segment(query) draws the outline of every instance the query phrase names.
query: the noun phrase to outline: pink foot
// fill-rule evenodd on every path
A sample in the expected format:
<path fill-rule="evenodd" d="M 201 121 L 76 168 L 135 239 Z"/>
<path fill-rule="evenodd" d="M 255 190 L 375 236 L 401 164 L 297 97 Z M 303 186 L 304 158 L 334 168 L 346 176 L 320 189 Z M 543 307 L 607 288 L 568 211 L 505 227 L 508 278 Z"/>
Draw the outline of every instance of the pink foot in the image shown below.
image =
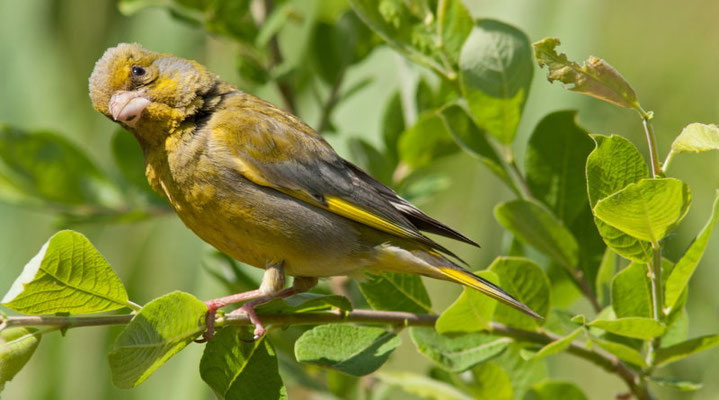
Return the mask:
<path fill-rule="evenodd" d="M 254 341 L 258 340 L 266 334 L 266 329 L 260 320 L 255 311 L 254 306 L 261 301 L 252 301 L 231 312 L 230 314 L 233 315 L 243 314 L 247 316 L 252 324 L 254 325 L 253 340 Z"/>

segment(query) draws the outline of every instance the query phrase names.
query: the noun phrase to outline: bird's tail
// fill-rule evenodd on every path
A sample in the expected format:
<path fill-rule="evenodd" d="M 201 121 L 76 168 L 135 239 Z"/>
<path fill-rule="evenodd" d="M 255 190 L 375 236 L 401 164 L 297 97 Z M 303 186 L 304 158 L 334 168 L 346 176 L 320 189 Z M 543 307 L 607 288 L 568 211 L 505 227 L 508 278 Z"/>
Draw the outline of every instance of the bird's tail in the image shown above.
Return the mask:
<path fill-rule="evenodd" d="M 437 266 L 436 269 L 447 279 L 464 285 L 470 287 L 483 293 L 532 317 L 539 320 L 543 320 L 543 317 L 538 314 L 530 308 L 510 295 L 498 286 L 485 279 L 478 276 L 473 273 L 453 264 L 452 266 Z"/>

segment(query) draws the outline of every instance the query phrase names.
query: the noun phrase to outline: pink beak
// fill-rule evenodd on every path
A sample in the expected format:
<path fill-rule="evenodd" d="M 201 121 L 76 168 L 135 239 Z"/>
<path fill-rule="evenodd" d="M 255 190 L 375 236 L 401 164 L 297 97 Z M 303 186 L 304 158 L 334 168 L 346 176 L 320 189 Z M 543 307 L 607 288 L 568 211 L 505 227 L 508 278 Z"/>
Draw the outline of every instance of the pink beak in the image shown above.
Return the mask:
<path fill-rule="evenodd" d="M 145 108 L 151 103 L 143 94 L 136 91 L 118 91 L 113 94 L 108 105 L 109 110 L 114 120 L 124 122 L 128 125 L 133 126 L 140 117 Z"/>

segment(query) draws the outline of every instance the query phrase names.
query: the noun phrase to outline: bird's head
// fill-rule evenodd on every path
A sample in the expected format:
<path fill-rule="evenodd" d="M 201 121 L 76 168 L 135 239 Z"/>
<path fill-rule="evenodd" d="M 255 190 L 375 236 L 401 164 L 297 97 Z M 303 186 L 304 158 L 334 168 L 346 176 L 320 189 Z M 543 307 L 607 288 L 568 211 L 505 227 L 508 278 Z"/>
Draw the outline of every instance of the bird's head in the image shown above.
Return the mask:
<path fill-rule="evenodd" d="M 202 108 L 205 96 L 216 87 L 218 81 L 216 76 L 197 62 L 146 50 L 137 44 L 123 44 L 107 50 L 97 62 L 89 80 L 90 96 L 95 109 L 132 131 L 140 138 L 150 142 L 160 135 L 167 135 Z"/>

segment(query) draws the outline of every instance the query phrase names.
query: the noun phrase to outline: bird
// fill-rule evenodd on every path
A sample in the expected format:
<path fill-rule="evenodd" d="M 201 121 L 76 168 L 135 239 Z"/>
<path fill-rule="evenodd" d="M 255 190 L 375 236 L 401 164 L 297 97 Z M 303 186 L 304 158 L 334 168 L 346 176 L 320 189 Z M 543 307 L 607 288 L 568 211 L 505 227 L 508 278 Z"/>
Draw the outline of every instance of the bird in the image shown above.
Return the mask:
<path fill-rule="evenodd" d="M 476 242 L 426 214 L 360 168 L 339 156 L 323 137 L 296 116 L 225 81 L 196 61 L 147 50 L 137 43 L 122 43 L 106 50 L 96 63 L 89 79 L 89 96 L 95 109 L 130 132 L 139 143 L 144 155 L 146 176 L 151 187 L 165 197 L 185 225 L 204 241 L 241 262 L 265 270 L 259 289 L 207 300 L 206 330 L 201 341 L 212 339 L 217 309 L 228 305 L 244 303 L 232 313 L 245 313 L 254 326 L 254 339 L 264 336 L 266 330 L 254 308 L 275 298 L 287 297 L 310 290 L 320 278 L 336 276 L 360 276 L 367 272 L 388 272 L 414 274 L 455 282 L 477 290 L 536 319 L 543 317 L 496 285 L 459 265 L 464 263 L 450 251 L 423 233 L 432 233 L 478 247 Z M 285 287 L 287 275 L 294 278 L 291 287 Z"/>

